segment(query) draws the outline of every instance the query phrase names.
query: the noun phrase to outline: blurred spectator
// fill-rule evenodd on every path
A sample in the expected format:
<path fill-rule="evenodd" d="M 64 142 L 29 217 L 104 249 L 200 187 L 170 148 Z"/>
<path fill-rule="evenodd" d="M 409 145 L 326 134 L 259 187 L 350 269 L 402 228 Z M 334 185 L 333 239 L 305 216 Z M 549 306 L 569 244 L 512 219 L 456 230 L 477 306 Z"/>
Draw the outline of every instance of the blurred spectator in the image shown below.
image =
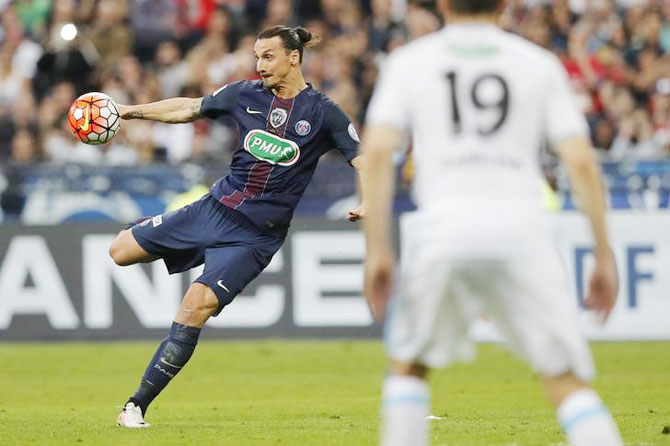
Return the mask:
<path fill-rule="evenodd" d="M 655 132 L 655 140 L 658 145 L 661 146 L 665 156 L 670 155 L 670 78 L 666 77 L 657 81 L 651 104 L 652 122 Z"/>
<path fill-rule="evenodd" d="M 637 108 L 632 112 L 624 116 L 619 123 L 619 130 L 610 150 L 611 155 L 615 159 L 634 157 L 640 159 L 651 159 L 658 158 L 661 154 L 660 147 L 655 144 L 654 139 L 654 131 L 647 111 L 643 109 Z"/>
<path fill-rule="evenodd" d="M 65 81 L 73 84 L 76 88 L 77 93 L 81 94 L 92 89 L 94 68 L 99 58 L 94 46 L 86 36 L 81 34 L 79 29 L 71 22 L 75 19 L 74 10 L 74 2 L 70 0 L 56 0 L 54 4 L 53 15 L 44 47 L 45 51 L 37 63 L 37 71 L 33 82 L 36 95 L 40 100 L 47 95 L 57 83 Z"/>
<path fill-rule="evenodd" d="M 10 6 L 2 14 L 2 31 L 0 51 L 0 109 L 8 109 L 22 92 L 29 90 L 30 86 L 30 81 L 35 75 L 37 62 L 42 52 L 41 46 L 25 38 L 21 23 L 14 9 Z"/>
<path fill-rule="evenodd" d="M 518 30 L 526 37 L 556 52 L 561 59 L 571 79 L 581 105 L 591 124 L 594 145 L 604 150 L 616 159 L 627 158 L 647 159 L 667 156 L 667 126 L 664 122 L 665 95 L 659 92 L 656 86 L 670 71 L 670 57 L 666 52 L 670 45 L 670 2 L 597 0 L 587 1 L 558 0 L 553 2 L 513 0 L 508 6 L 503 17 L 504 27 L 513 32 Z M 655 102 L 661 104 L 657 109 Z"/>
<path fill-rule="evenodd" d="M 268 0 L 265 16 L 262 22 L 260 29 L 268 28 L 272 26 L 279 25 L 294 26 L 297 22 L 293 11 L 292 0 Z"/>
<path fill-rule="evenodd" d="M 235 55 L 231 53 L 231 46 L 233 38 L 232 18 L 229 11 L 224 8 L 220 8 L 212 13 L 206 33 L 200 42 L 188 53 L 187 58 L 192 67 L 191 74 L 191 80 L 202 85 L 210 83 L 220 83 L 229 77 L 231 73 L 235 71 L 236 61 Z"/>
<path fill-rule="evenodd" d="M 392 0 L 371 0 L 371 14 L 368 20 L 369 48 L 374 53 L 381 53 L 389 51 L 389 43 L 391 40 L 394 32 L 401 30 L 400 24 L 395 22 L 392 13 Z"/>
<path fill-rule="evenodd" d="M 212 13 L 217 9 L 218 0 L 175 0 L 178 12 L 178 27 L 184 30 L 179 33 L 184 35 L 182 41 L 187 48 L 191 47 L 200 40 L 204 34 L 210 21 Z"/>
<path fill-rule="evenodd" d="M 440 27 L 440 22 L 437 16 L 422 8 L 414 5 L 407 10 L 406 23 L 408 34 L 410 40 L 416 39 L 438 30 Z"/>
<path fill-rule="evenodd" d="M 156 69 L 160 80 L 161 88 L 161 96 L 165 98 L 177 96 L 180 91 L 189 80 L 191 70 L 190 66 L 182 57 L 181 50 L 175 41 L 165 41 L 160 44 L 157 49 L 155 63 L 156 61 Z"/>
<path fill-rule="evenodd" d="M 175 125 L 159 123 L 152 128 L 152 137 L 154 146 L 158 148 L 159 154 L 159 158 L 171 163 L 176 164 L 191 157 L 193 141 L 195 134 L 195 129 L 192 123 L 177 124 Z"/>
<path fill-rule="evenodd" d="M 138 59 L 134 55 L 129 55 L 122 58 L 116 67 L 118 78 L 121 87 L 126 93 L 130 95 L 131 101 L 138 102 L 137 98 L 144 92 L 144 85 L 145 75 L 144 70 Z"/>
<path fill-rule="evenodd" d="M 252 49 L 259 30 L 275 24 L 304 25 L 323 40 L 320 45 L 305 53 L 304 66 L 307 82 L 329 94 L 358 125 L 362 121 L 381 63 L 390 50 L 439 29 L 442 23 L 423 0 L 15 0 L 0 0 L 0 160 L 28 162 L 137 163 L 225 162 L 236 147 L 236 128 L 224 119 L 216 122 L 200 121 L 180 127 L 137 121 L 124 122 L 120 133 L 110 145 L 95 148 L 76 143 L 63 119 L 72 100 L 84 91 L 102 90 L 121 103 L 148 102 L 179 95 L 200 96 L 238 79 L 257 79 Z M 670 1 L 632 0 L 509 0 L 500 21 L 504 27 L 556 53 L 564 65 L 590 125 L 593 141 L 605 157 L 618 159 L 668 157 L 670 137 Z"/>
<path fill-rule="evenodd" d="M 193 162 L 219 175 L 238 148 L 238 128 L 229 118 L 197 121 L 181 125 L 167 125 L 138 120 L 124 121 L 117 136 L 108 145 L 90 146 L 80 143 L 72 135 L 65 117 L 73 98 L 87 91 L 103 91 L 120 103 L 149 102 L 176 96 L 199 97 L 240 79 L 257 79 L 253 49 L 257 34 L 265 27 L 277 24 L 304 26 L 322 39 L 319 45 L 305 52 L 303 66 L 307 83 L 326 92 L 360 127 L 382 62 L 389 52 L 442 27 L 430 0 L 0 0 L 0 190 L 0 204 L 5 220 L 21 214 L 25 199 L 28 167 L 37 163 L 121 166 L 152 164 L 189 165 Z M 669 158 L 670 152 L 670 0 L 508 0 L 500 20 L 501 26 L 555 53 L 566 68 L 579 104 L 588 119 L 593 143 L 602 159 L 631 161 Z M 626 187 L 639 189 L 660 184 L 667 189 L 668 177 L 647 180 L 639 176 L 626 183 Z M 623 171 L 633 163 L 619 163 Z"/>
<path fill-rule="evenodd" d="M 611 121 L 604 119 L 597 119 L 594 125 L 593 136 L 593 143 L 595 148 L 603 152 L 610 150 L 615 137 L 616 131 Z"/>
<path fill-rule="evenodd" d="M 19 128 L 14 134 L 11 141 L 11 151 L 10 162 L 13 162 L 17 164 L 30 164 L 39 161 L 40 157 L 35 139 L 35 135 L 26 128 Z"/>
<path fill-rule="evenodd" d="M 123 57 L 129 54 L 131 49 L 133 39 L 131 29 L 127 23 L 128 13 L 128 0 L 100 0 L 97 5 L 94 15 L 94 19 L 90 33 L 91 40 L 101 58 L 100 62 L 101 68 L 111 67 Z"/>
<path fill-rule="evenodd" d="M 39 38 L 43 37 L 46 30 L 46 24 L 51 7 L 51 0 L 16 0 L 14 4 L 17 12 L 23 25 L 25 31 L 35 38 Z"/>
<path fill-rule="evenodd" d="M 222 54 L 217 58 L 207 61 L 201 61 L 204 68 L 203 75 L 200 79 L 194 74 L 191 79 L 194 80 L 202 86 L 204 91 L 212 91 L 229 82 L 241 79 L 257 79 L 259 78 L 255 70 L 255 61 L 253 57 L 253 47 L 256 39 L 256 35 L 244 35 L 239 40 L 238 45 L 232 53 L 228 54 Z"/>
<path fill-rule="evenodd" d="M 138 58 L 143 62 L 153 59 L 155 50 L 162 41 L 169 40 L 173 40 L 181 37 L 185 30 L 179 26 L 177 4 L 171 1 L 159 0 L 133 0 L 130 15 L 133 31 L 135 37 L 134 46 L 134 50 Z"/>
<path fill-rule="evenodd" d="M 319 0 L 320 10 L 320 15 L 329 26 L 334 28 L 339 22 L 339 16 L 342 9 L 343 0 Z"/>

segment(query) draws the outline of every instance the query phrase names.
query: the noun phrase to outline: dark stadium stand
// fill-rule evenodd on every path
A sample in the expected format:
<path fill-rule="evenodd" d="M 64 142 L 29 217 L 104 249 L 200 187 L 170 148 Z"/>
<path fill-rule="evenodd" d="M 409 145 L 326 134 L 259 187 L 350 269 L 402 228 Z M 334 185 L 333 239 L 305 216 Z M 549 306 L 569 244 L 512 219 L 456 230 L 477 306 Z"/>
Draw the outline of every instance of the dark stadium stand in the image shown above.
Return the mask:
<path fill-rule="evenodd" d="M 17 220 L 32 224 L 53 224 L 65 221 L 86 221 L 133 220 L 142 216 L 162 213 L 175 196 L 188 190 L 203 178 L 213 178 L 226 172 L 213 169 L 211 173 L 196 165 L 172 166 L 161 164 L 123 167 L 99 167 L 71 164 L 58 166 L 46 164 L 18 166 L 7 165 L 0 169 L 0 192 L 4 221 Z M 670 161 L 603 162 L 604 176 L 610 191 L 610 201 L 613 209 L 668 209 L 670 205 Z M 322 162 L 295 213 L 305 216 L 322 214 L 342 199 L 350 197 L 356 193 L 354 170 L 341 163 Z M 567 183 L 559 169 L 557 195 L 562 209 L 569 210 L 575 207 L 567 191 Z M 412 208 L 407 185 L 401 185 L 398 189 L 396 210 L 407 210 Z M 66 211 L 55 204 L 67 202 Z"/>
<path fill-rule="evenodd" d="M 304 25 L 322 37 L 321 44 L 305 53 L 304 69 L 307 80 L 335 100 L 360 128 L 379 67 L 388 52 L 441 27 L 429 1 L 314 0 L 197 1 L 165 0 L 146 2 L 131 0 L 57 0 L 34 2 L 0 2 L 1 28 L 0 52 L 10 61 L 0 74 L 0 186 L 2 221 L 19 220 L 28 223 L 53 223 L 75 219 L 127 219 L 141 213 L 159 213 L 173 197 L 196 183 L 209 184 L 221 175 L 236 145 L 236 128 L 228 121 L 212 122 L 204 120 L 178 126 L 125 120 L 118 135 L 103 148 L 76 144 L 63 117 L 75 96 L 89 90 L 103 91 L 119 103 L 149 102 L 179 95 L 198 97 L 231 81 L 256 78 L 251 48 L 259 31 L 274 24 Z M 554 52 L 563 63 L 590 124 L 592 140 L 602 159 L 614 209 L 655 209 L 668 207 L 670 136 L 670 7 L 667 2 L 629 1 L 571 2 L 565 1 L 525 0 L 510 2 L 501 19 L 502 26 Z M 334 157 L 324 161 L 297 212 L 307 214 L 322 213 L 340 199 L 355 194 L 354 172 Z M 565 192 L 566 182 L 559 170 L 550 174 L 550 183 L 558 183 L 558 206 L 569 209 L 574 206 Z M 403 185 L 397 209 L 411 208 Z"/>

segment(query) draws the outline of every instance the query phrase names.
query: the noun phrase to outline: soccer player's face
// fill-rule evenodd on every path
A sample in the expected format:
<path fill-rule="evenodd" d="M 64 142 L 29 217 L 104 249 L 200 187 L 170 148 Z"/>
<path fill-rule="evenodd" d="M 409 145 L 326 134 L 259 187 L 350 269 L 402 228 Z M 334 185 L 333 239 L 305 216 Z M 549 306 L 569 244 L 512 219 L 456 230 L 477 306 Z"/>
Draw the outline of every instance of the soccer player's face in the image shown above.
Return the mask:
<path fill-rule="evenodd" d="M 292 59 L 290 55 L 283 46 L 281 38 L 277 36 L 271 38 L 257 40 L 254 46 L 254 50 L 256 61 L 256 69 L 262 78 L 266 87 L 271 88 L 278 86 L 281 82 L 289 73 L 292 63 Z"/>

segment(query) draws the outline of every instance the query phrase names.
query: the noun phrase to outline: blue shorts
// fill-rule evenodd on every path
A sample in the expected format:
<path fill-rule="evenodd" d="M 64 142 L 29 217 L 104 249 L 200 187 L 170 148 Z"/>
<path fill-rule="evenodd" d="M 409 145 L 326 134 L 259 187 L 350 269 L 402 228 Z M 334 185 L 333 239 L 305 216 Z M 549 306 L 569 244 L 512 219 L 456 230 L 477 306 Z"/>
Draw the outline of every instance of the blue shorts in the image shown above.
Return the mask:
<path fill-rule="evenodd" d="M 142 248 L 150 254 L 161 257 L 164 261 L 170 274 L 182 272 L 205 263 L 204 271 L 195 281 L 209 286 L 215 293 L 219 301 L 218 313 L 228 304 L 267 266 L 284 241 L 283 238 L 265 235 L 242 215 L 220 203 L 208 194 L 196 202 L 178 210 L 154 217 L 134 226 L 131 231 L 135 239 Z"/>

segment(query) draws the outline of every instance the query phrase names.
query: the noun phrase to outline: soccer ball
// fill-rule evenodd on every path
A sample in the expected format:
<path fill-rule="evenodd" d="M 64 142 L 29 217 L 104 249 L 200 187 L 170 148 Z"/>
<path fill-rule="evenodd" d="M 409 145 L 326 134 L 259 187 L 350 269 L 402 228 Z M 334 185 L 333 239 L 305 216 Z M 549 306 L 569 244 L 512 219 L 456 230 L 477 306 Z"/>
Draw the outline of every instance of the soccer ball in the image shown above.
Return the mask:
<path fill-rule="evenodd" d="M 93 145 L 104 144 L 113 138 L 118 131 L 120 126 L 120 115 L 117 107 L 110 97 L 102 93 L 96 92 L 90 92 L 82 95 L 74 101 L 69 110 L 68 115 L 68 122 L 73 132 L 78 139 L 84 143 Z"/>

